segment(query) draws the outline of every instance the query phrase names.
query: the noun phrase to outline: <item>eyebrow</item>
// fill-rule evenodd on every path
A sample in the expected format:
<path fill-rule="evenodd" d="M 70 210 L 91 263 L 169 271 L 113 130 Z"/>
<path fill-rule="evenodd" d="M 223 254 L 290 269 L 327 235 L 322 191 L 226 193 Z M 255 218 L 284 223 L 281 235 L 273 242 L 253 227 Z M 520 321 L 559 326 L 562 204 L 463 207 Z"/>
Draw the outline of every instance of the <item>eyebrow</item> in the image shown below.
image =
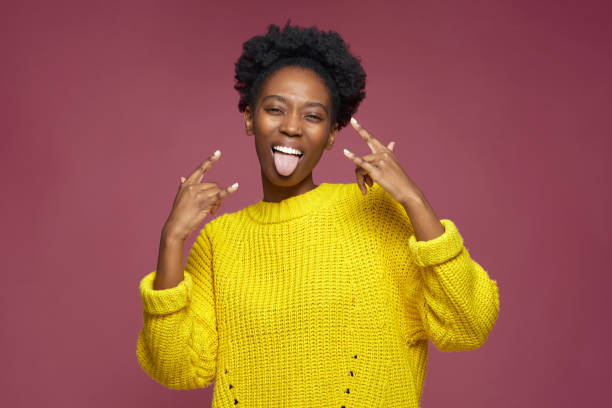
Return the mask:
<path fill-rule="evenodd" d="M 287 104 L 288 102 L 286 98 L 282 96 L 272 94 L 274 95 L 269 95 L 265 97 L 262 100 L 262 104 L 265 100 L 270 99 L 275 99 Z M 320 107 L 327 113 L 325 114 L 329 114 L 328 109 L 322 104 L 318 102 L 310 101 L 306 103 L 306 106 L 315 106 Z"/>

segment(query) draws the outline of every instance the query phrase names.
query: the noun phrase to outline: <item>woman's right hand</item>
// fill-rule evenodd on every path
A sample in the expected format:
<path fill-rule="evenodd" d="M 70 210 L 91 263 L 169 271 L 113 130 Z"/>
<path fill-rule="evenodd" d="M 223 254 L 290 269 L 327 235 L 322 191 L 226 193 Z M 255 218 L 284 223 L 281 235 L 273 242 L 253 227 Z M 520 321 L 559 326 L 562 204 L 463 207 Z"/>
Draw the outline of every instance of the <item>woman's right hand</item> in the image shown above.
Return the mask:
<path fill-rule="evenodd" d="M 164 226 L 162 235 L 168 238 L 186 240 L 193 231 L 201 222 L 209 212 L 213 215 L 216 213 L 223 199 L 230 194 L 236 191 L 238 187 L 238 182 L 224 189 L 220 188 L 217 183 L 207 182 L 201 183 L 204 174 L 220 157 L 220 151 L 217 150 L 214 154 L 207 159 L 190 174 L 187 179 L 181 177 L 181 183 L 173 204 L 171 212 Z"/>

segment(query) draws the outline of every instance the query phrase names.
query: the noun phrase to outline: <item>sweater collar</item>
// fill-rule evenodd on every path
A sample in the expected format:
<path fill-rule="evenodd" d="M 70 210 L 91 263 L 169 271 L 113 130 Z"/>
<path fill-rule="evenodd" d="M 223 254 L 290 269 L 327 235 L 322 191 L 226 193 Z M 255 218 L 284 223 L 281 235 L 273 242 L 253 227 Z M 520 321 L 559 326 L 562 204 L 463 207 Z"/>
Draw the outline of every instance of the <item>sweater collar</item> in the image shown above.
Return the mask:
<path fill-rule="evenodd" d="M 277 223 L 294 219 L 309 213 L 332 200 L 338 190 L 335 184 L 326 183 L 322 183 L 313 189 L 299 195 L 290 197 L 279 202 L 271 202 L 263 201 L 263 198 L 258 202 L 246 208 L 248 215 L 257 222 L 264 224 Z"/>

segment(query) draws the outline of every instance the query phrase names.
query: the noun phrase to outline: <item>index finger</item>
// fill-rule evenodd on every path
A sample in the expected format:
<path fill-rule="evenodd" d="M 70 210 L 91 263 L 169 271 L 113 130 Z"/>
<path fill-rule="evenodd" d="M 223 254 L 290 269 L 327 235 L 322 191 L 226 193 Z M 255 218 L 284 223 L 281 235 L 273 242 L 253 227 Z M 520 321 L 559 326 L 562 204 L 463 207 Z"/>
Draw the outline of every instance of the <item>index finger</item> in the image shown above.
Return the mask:
<path fill-rule="evenodd" d="M 193 183 L 200 182 L 204 174 L 220 156 L 220 151 L 218 150 L 206 160 L 191 173 L 188 177 L 185 183 Z"/>
<path fill-rule="evenodd" d="M 380 152 L 385 150 L 385 146 L 379 141 L 362 126 L 355 118 L 351 117 L 351 123 L 353 127 L 367 143 L 373 153 Z"/>

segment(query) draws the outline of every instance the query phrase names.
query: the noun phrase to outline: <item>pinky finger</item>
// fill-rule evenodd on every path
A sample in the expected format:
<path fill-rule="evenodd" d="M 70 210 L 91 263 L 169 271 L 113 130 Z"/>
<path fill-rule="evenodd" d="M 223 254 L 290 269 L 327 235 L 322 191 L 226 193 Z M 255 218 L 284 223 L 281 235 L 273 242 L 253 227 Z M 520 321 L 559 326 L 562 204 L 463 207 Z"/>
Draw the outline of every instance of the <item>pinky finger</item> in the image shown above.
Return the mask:
<path fill-rule="evenodd" d="M 358 186 L 364 196 L 367 192 L 367 189 L 365 185 L 365 179 L 363 175 L 359 174 L 357 174 L 356 179 L 357 177 L 357 182 Z"/>
<path fill-rule="evenodd" d="M 211 215 L 215 216 L 220 206 L 221 201 L 219 200 L 212 206 L 211 211 L 210 210 Z"/>
<path fill-rule="evenodd" d="M 230 194 L 235 192 L 236 191 L 238 187 L 238 183 L 236 182 L 230 186 L 225 189 L 219 191 L 216 195 L 216 200 L 220 202 L 223 199 Z"/>

